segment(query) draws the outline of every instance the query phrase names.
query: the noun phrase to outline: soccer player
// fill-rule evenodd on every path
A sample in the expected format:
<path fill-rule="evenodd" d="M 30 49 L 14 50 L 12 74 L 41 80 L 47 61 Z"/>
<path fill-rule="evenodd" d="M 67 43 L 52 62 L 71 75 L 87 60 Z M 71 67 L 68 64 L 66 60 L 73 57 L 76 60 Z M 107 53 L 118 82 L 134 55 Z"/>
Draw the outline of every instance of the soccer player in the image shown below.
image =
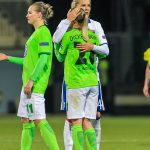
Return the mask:
<path fill-rule="evenodd" d="M 99 120 L 101 115 L 100 112 L 103 112 L 105 109 L 103 101 L 101 86 L 100 81 L 98 76 L 98 104 L 97 111 L 96 120 L 91 119 L 92 126 L 94 127 L 96 134 L 96 136 L 97 150 L 101 149 L 100 148 L 100 137 L 101 139 L 100 132 L 101 134 L 100 122 Z M 72 125 L 71 120 L 70 120 L 66 118 L 65 124 L 64 127 L 64 140 L 65 150 L 72 150 L 73 148 L 72 131 L 71 127 Z M 67 112 L 67 110 L 68 102 L 66 92 L 66 84 L 64 80 L 63 81 L 62 87 L 61 104 L 61 110 L 65 112 Z M 65 59 L 65 55 L 63 55 L 59 53 L 60 47 L 60 45 L 58 44 L 54 44 L 55 49 L 53 50 L 55 50 L 55 54 L 57 58 L 57 59 L 59 62 L 63 62 Z M 100 59 L 104 58 L 105 57 L 107 56 L 105 55 L 100 55 Z M 98 63 L 98 58 L 97 60 L 97 65 Z"/>
<path fill-rule="evenodd" d="M 61 43 L 63 47 L 59 51 L 62 55 L 66 55 L 65 60 L 65 65 L 64 70 L 65 79 L 67 90 L 68 107 L 67 114 L 67 118 L 71 120 L 72 126 L 72 135 L 74 143 L 75 150 L 80 150 L 84 149 L 84 136 L 89 150 L 96 150 L 96 135 L 92 125 L 89 119 L 96 119 L 97 104 L 98 94 L 98 86 L 96 66 L 96 60 L 97 54 L 91 51 L 85 51 L 85 49 L 78 49 L 76 45 L 79 43 L 86 43 L 84 42 L 95 43 L 96 45 L 100 45 L 98 39 L 95 33 L 87 30 L 88 15 L 86 15 L 84 10 L 80 9 L 80 13 L 77 17 L 72 25 L 71 29 L 65 33 Z M 84 134 L 82 133 L 84 129 Z"/>
<path fill-rule="evenodd" d="M 148 48 L 144 54 L 144 60 L 148 62 L 146 67 L 145 74 L 145 79 L 144 83 L 143 92 L 144 96 L 149 97 L 149 89 L 150 75 L 150 48 Z"/>
<path fill-rule="evenodd" d="M 34 136 L 35 124 L 39 128 L 42 137 L 49 150 L 59 150 L 57 142 L 56 137 L 53 130 L 49 124 L 46 119 L 45 108 L 45 102 L 44 95 L 46 88 L 48 84 L 49 76 L 51 71 L 52 57 L 53 52 L 52 49 L 52 43 L 51 34 L 49 30 L 46 25 L 47 21 L 53 14 L 52 6 L 43 2 L 34 2 L 28 9 L 27 15 L 26 17 L 29 24 L 33 25 L 35 30 L 26 43 L 25 48 L 24 58 L 13 57 L 0 53 L 0 60 L 7 60 L 10 62 L 18 64 L 23 66 L 22 78 L 23 82 L 22 91 L 21 93 L 19 106 L 17 116 L 21 117 L 21 120 L 23 124 L 23 127 L 21 141 L 21 150 L 30 150 L 33 140 Z"/>
<path fill-rule="evenodd" d="M 57 30 L 56 31 L 53 36 L 53 42 L 57 43 L 56 45 L 56 49 L 60 48 L 59 47 L 59 44 L 64 34 L 69 28 L 79 13 L 80 7 L 82 7 L 82 8 L 87 14 L 89 16 L 91 9 L 91 1 L 89 0 L 83 0 L 85 1 L 79 0 L 73 0 L 71 6 L 71 11 L 70 9 L 67 15 L 67 19 L 62 20 L 58 26 Z M 100 46 L 89 43 L 88 42 L 83 45 L 81 44 L 84 48 L 91 49 L 93 52 L 101 54 L 105 54 L 107 55 L 109 54 L 109 50 L 106 38 L 103 30 L 100 23 L 91 19 L 89 19 L 88 22 L 88 28 L 97 34 L 99 41 L 101 45 Z M 72 150 L 72 145 L 73 143 L 71 137 L 71 123 L 66 120 L 64 128 L 64 138 L 65 150 Z M 96 127 L 95 129 L 97 137 L 97 149 L 100 149 L 100 142 L 101 130 L 100 121 L 98 120 L 94 121 L 93 122 L 93 126 Z M 65 88 L 65 84 L 61 87 L 63 87 L 62 97 L 64 101 L 62 101 L 62 109 L 66 111 L 66 107 L 67 101 L 66 103 Z M 99 90 L 100 91 L 99 96 L 99 104 L 98 111 L 104 111 L 104 109 L 103 104 L 101 91 Z M 65 56 L 63 55 L 61 55 L 55 51 L 61 62 L 64 60 Z M 100 115 L 100 113 L 99 112 L 98 115 L 98 119 Z M 99 75 L 97 71 L 98 77 L 99 79 Z M 99 86 L 100 88 L 98 89 L 101 89 L 100 85 Z M 97 58 L 97 62 L 98 64 L 98 60 Z M 74 8 L 76 9 L 73 9 Z M 100 81 L 99 82 L 100 84 Z"/>

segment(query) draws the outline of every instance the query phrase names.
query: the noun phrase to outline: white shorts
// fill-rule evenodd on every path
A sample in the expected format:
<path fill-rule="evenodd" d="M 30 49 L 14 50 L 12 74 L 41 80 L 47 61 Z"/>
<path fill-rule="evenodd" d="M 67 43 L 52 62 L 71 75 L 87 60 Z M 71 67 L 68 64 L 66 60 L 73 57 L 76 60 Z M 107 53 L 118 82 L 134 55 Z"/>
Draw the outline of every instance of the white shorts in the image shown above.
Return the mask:
<path fill-rule="evenodd" d="M 68 103 L 66 93 L 66 84 L 64 80 L 63 81 L 62 86 L 61 101 L 61 105 L 60 110 L 66 112 L 67 111 Z M 103 100 L 102 92 L 101 85 L 100 81 L 98 81 L 98 95 L 99 93 L 98 98 L 98 103 L 97 110 L 98 112 L 102 112 L 105 111 L 105 108 Z"/>
<path fill-rule="evenodd" d="M 67 114 L 67 118 L 70 119 L 76 119 L 83 118 L 96 119 L 96 115 L 98 102 L 98 87 L 96 86 L 92 86 L 90 87 L 74 89 L 67 89 L 68 108 Z"/>
<path fill-rule="evenodd" d="M 23 90 L 21 93 L 19 106 L 17 116 L 21 117 L 28 118 L 31 120 L 41 119 L 45 119 L 46 118 L 45 107 L 45 101 L 44 94 L 34 93 L 32 93 L 30 98 L 26 96 L 28 95 L 24 94 Z"/>

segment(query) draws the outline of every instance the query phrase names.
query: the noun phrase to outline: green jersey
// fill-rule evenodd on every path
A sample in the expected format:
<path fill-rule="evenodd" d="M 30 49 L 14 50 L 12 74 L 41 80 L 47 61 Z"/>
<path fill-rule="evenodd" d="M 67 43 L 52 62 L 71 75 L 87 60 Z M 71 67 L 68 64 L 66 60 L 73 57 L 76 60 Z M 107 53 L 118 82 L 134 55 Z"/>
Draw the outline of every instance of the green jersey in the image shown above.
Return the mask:
<path fill-rule="evenodd" d="M 25 50 L 23 65 L 23 72 L 22 76 L 23 82 L 23 87 L 27 84 L 28 80 L 30 80 L 36 66 L 38 61 L 41 54 L 47 54 L 49 55 L 47 63 L 44 67 L 43 71 L 40 75 L 36 82 L 34 83 L 33 90 L 33 91 L 31 92 L 44 94 L 45 91 L 47 87 L 50 73 L 51 69 L 52 59 L 52 41 L 51 34 L 48 28 L 44 25 L 35 30 L 26 43 Z"/>
<path fill-rule="evenodd" d="M 61 54 L 66 55 L 65 62 L 65 70 L 64 68 L 65 75 L 65 79 L 67 87 L 68 88 L 82 88 L 92 86 L 96 86 L 98 83 L 96 72 L 96 60 L 97 54 L 91 51 L 82 52 L 76 48 L 76 44 L 81 43 L 85 43 L 82 36 L 81 30 L 77 29 L 73 29 L 67 32 L 66 32 L 62 40 L 62 46 L 60 50 L 59 51 Z M 99 45 L 99 41 L 96 35 L 96 34 L 89 30 L 88 33 L 89 38 L 89 42 L 93 44 Z"/>

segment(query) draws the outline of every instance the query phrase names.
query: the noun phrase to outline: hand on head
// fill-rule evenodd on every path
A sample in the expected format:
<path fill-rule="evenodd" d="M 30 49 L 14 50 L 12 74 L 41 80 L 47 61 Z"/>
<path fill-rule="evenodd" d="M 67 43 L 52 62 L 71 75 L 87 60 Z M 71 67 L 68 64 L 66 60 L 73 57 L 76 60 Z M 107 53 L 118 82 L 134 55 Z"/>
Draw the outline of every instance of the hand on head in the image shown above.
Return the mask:
<path fill-rule="evenodd" d="M 75 20 L 77 16 L 81 13 L 80 8 L 81 7 L 77 7 L 73 9 L 70 9 L 67 14 L 67 19 L 72 22 L 73 21 Z"/>

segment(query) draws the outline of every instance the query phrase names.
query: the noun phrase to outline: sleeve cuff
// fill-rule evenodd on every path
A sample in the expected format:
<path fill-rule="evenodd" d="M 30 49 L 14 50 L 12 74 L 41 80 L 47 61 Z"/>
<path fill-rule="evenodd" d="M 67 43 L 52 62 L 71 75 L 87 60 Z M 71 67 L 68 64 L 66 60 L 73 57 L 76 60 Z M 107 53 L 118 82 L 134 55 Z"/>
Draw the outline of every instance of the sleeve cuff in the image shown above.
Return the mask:
<path fill-rule="evenodd" d="M 12 56 L 9 56 L 8 60 L 6 61 L 11 61 L 12 60 Z"/>
<path fill-rule="evenodd" d="M 32 79 L 33 83 L 36 83 L 36 79 L 35 78 L 31 76 L 30 79 L 31 81 Z"/>

